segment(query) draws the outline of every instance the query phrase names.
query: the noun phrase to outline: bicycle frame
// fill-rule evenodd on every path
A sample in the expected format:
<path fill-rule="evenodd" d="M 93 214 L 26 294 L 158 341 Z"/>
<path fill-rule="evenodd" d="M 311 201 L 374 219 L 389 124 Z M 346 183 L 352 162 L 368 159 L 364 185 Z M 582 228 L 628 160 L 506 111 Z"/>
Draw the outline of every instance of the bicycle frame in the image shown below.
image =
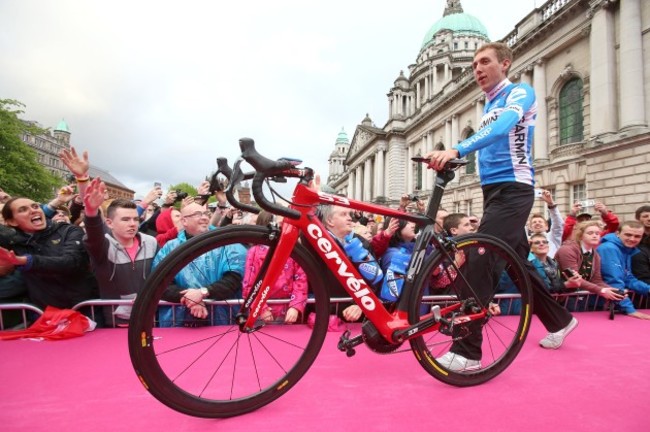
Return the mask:
<path fill-rule="evenodd" d="M 400 342 L 437 329 L 441 324 L 431 314 L 425 315 L 421 322 L 409 326 L 406 308 L 408 293 L 424 260 L 427 246 L 433 241 L 436 245 L 441 246 L 441 242 L 434 234 L 434 220 L 445 186 L 453 176 L 453 171 L 438 172 L 433 195 L 430 199 L 426 215 L 410 214 L 387 207 L 316 191 L 310 188 L 307 183 L 301 180 L 295 187 L 292 202 L 289 208 L 298 212 L 300 217 L 285 217 L 278 242 L 270 250 L 247 299 L 245 299 L 243 310 L 248 310 L 249 314 L 240 325 L 243 331 L 254 331 L 261 311 L 275 280 L 279 277 L 283 267 L 302 233 L 319 260 L 326 264 L 329 270 L 363 312 L 366 318 L 374 324 L 378 331 L 387 341 Z M 341 247 L 324 226 L 315 213 L 314 208 L 319 204 L 327 204 L 389 216 L 413 222 L 422 228 L 417 240 L 408 268 L 403 290 L 394 312 L 389 312 L 349 259 Z M 459 303 L 440 310 L 443 315 L 461 307 Z M 486 310 L 470 316 L 471 319 L 479 319 L 486 315 Z M 438 247 L 438 253 L 448 253 L 443 247 Z M 293 174 L 302 170 L 292 169 Z M 264 275 L 260 281 L 259 275 Z"/>

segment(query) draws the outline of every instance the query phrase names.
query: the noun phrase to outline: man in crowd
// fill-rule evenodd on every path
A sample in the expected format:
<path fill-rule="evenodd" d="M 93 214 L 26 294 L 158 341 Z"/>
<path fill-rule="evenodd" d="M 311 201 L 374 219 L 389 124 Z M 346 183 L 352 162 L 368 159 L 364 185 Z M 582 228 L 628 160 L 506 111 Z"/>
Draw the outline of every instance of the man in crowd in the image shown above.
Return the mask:
<path fill-rule="evenodd" d="M 650 291 L 650 284 L 638 279 L 632 271 L 632 257 L 640 253 L 637 247 L 641 241 L 644 233 L 644 227 L 639 221 L 626 221 L 621 224 L 616 234 L 612 233 L 606 235 L 601 239 L 601 243 L 597 250 L 601 257 L 601 272 L 603 279 L 608 285 L 621 291 L 630 290 L 646 296 Z M 650 315 L 637 311 L 630 299 L 627 297 L 619 302 L 620 309 L 623 313 L 636 318 L 648 320 Z"/>
<path fill-rule="evenodd" d="M 211 317 L 204 300 L 209 298 L 214 300 L 237 299 L 241 298 L 242 281 L 246 257 L 246 248 L 239 244 L 234 244 L 212 250 L 198 257 L 179 272 L 163 296 L 164 300 L 183 304 L 174 312 L 171 307 L 160 309 L 160 326 L 194 326 L 210 324 L 219 325 L 231 323 L 236 311 L 231 312 L 227 306 L 216 306 Z M 181 208 L 181 221 L 183 229 L 174 240 L 168 241 L 160 250 L 156 256 L 153 264 L 154 268 L 172 251 L 193 237 L 214 228 L 209 223 L 212 215 L 206 206 L 194 202 Z"/>

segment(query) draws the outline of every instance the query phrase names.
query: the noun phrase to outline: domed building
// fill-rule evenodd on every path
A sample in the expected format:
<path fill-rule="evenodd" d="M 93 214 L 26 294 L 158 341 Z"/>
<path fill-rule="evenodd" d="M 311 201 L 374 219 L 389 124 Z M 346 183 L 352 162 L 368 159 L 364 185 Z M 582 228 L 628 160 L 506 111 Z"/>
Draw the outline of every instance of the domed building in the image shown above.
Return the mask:
<path fill-rule="evenodd" d="M 641 84 L 648 81 L 650 52 L 645 53 L 642 46 L 650 46 L 650 3 L 639 0 L 550 0 L 526 15 L 502 41 L 511 47 L 515 56 L 509 77 L 512 82 L 526 82 L 535 88 L 538 109 L 533 152 L 537 186 L 550 190 L 564 215 L 569 212 L 573 202 L 580 200 L 589 212 L 594 200 L 603 202 L 622 219 L 633 217 L 636 207 L 650 202 L 648 163 L 650 159 L 650 133 L 647 116 L 650 105 L 650 87 Z M 397 205 L 403 193 L 414 193 L 427 198 L 433 189 L 434 172 L 410 159 L 437 149 L 446 149 L 475 133 L 483 114 L 484 95 L 474 81 L 471 66 L 475 50 L 490 39 L 480 19 L 464 11 L 460 0 L 447 0 L 443 14 L 425 33 L 413 64 L 399 73 L 388 93 L 389 117 L 382 127 L 375 126 L 368 114 L 356 127 L 345 158 L 331 156 L 329 185 L 337 192 L 355 199 Z M 449 211 L 481 214 L 483 201 L 475 155 L 470 154 L 468 162 L 447 189 L 442 205 Z M 533 210 L 545 210 L 541 200 Z"/>

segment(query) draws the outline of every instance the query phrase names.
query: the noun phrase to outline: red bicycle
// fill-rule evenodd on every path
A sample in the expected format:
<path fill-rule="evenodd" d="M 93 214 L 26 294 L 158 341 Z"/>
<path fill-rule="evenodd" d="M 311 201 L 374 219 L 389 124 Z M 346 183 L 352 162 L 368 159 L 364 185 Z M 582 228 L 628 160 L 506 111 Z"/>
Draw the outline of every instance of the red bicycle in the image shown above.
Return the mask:
<path fill-rule="evenodd" d="M 327 283 L 340 283 L 365 316 L 358 335 L 351 337 L 349 331 L 342 334 L 337 348 L 351 356 L 356 345 L 364 344 L 375 352 L 387 354 L 408 351 L 398 349 L 406 341 L 422 367 L 435 378 L 454 386 L 469 386 L 483 383 L 504 371 L 520 351 L 529 329 L 532 309 L 530 283 L 520 259 L 508 245 L 496 238 L 476 233 L 451 238 L 434 232 L 434 219 L 446 186 L 464 161 L 451 161 L 436 177 L 435 186 L 425 214 L 410 214 L 386 207 L 317 191 L 310 187 L 314 173 L 310 168 L 299 168 L 300 161 L 290 159 L 270 160 L 257 153 L 252 139 L 241 139 L 242 158 L 255 169 L 251 188 L 257 205 L 284 218 L 281 227 L 241 225 L 220 228 L 195 237 L 171 253 L 152 274 L 134 303 L 128 337 L 130 354 L 135 371 L 145 388 L 165 405 L 186 414 L 203 417 L 229 417 L 252 411 L 273 401 L 291 389 L 307 371 L 319 353 L 327 332 L 330 310 Z M 241 307 L 231 324 L 193 328 L 161 328 L 157 326 L 157 309 L 164 293 L 179 272 L 187 266 L 198 272 L 193 263 L 196 258 L 231 244 L 264 245 L 270 249 L 247 299 L 225 301 Z M 318 218 L 315 210 L 318 205 L 333 205 L 416 222 L 419 232 L 398 301 L 387 303 L 378 297 Z M 309 307 L 315 314 L 315 320 L 308 326 L 304 321 L 291 325 L 267 323 L 260 319 L 260 311 L 264 304 L 281 301 L 268 299 L 269 291 L 289 257 L 300 265 L 309 282 Z M 482 358 L 477 366 L 460 370 L 441 360 L 454 345 L 470 341 L 481 344 Z M 264 181 L 298 178 L 289 207 L 269 201 L 264 194 Z M 472 281 L 471 272 L 475 265 L 490 265 L 493 280 Z M 230 191 L 244 177 L 238 162 L 233 169 Z M 447 275 L 448 285 L 433 289 L 431 280 Z M 225 303 L 206 301 L 209 307 Z"/>

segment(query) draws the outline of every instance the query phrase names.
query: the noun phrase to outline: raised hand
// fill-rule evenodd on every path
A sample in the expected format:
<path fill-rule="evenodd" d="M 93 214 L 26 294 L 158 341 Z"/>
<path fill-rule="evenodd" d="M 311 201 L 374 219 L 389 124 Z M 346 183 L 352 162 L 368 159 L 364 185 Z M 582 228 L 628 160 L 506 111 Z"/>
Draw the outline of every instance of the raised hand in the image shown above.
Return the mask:
<path fill-rule="evenodd" d="M 88 152 L 84 150 L 82 157 L 79 157 L 74 147 L 70 147 L 70 149 L 65 149 L 61 151 L 59 155 L 61 160 L 66 166 L 77 178 L 81 178 L 86 177 L 89 169 L 89 163 Z"/>
<path fill-rule="evenodd" d="M 85 191 L 83 199 L 85 208 L 85 214 L 88 216 L 96 216 L 99 208 L 104 201 L 105 200 L 106 186 L 101 180 L 101 178 L 97 177 L 91 181 Z"/>

